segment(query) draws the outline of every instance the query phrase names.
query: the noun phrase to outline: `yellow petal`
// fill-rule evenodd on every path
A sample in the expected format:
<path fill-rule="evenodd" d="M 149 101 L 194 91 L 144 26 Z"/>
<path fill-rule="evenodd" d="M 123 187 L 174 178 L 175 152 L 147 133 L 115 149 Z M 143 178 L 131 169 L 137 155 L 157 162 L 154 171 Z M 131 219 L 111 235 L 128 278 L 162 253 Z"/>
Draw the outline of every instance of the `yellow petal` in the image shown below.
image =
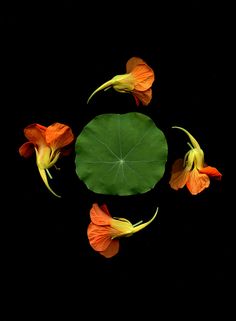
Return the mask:
<path fill-rule="evenodd" d="M 131 73 L 129 74 L 116 75 L 110 80 L 106 82 L 95 90 L 89 97 L 87 101 L 87 104 L 91 99 L 98 91 L 102 90 L 106 90 L 110 88 L 111 87 L 118 92 L 124 93 L 131 92 L 134 88 L 135 84 L 135 80 L 132 74 Z"/>
<path fill-rule="evenodd" d="M 50 162 L 51 148 L 47 146 L 41 146 L 37 149 L 36 147 L 35 149 L 36 155 L 36 159 L 38 168 L 42 169 L 49 168 L 50 166 Z"/>
<path fill-rule="evenodd" d="M 181 127 L 176 126 L 172 126 L 172 128 L 176 128 L 181 130 L 185 132 L 188 136 L 194 148 L 200 149 L 200 146 L 194 137 L 185 129 Z"/>
<path fill-rule="evenodd" d="M 125 93 L 133 91 L 135 86 L 135 79 L 132 74 L 124 74 L 122 75 L 118 75 L 113 78 L 114 83 L 113 84 L 113 89 L 117 91 L 118 92 Z"/>
<path fill-rule="evenodd" d="M 54 195 L 55 195 L 55 196 L 60 198 L 61 196 L 55 193 L 51 188 L 48 183 L 46 171 L 43 169 L 38 168 L 40 175 L 49 191 Z"/>
<path fill-rule="evenodd" d="M 98 91 L 107 89 L 113 85 L 113 79 L 112 79 L 108 81 L 103 84 L 94 91 L 89 97 L 87 101 L 87 105 L 91 99 Z"/>
<path fill-rule="evenodd" d="M 114 238 L 122 236 L 124 236 L 133 232 L 133 226 L 130 221 L 129 221 L 125 219 L 117 218 L 119 219 L 112 218 L 111 221 L 110 226 L 116 230 L 117 230 L 117 234 L 112 238 Z"/>
<path fill-rule="evenodd" d="M 154 220 L 157 215 L 159 208 L 157 208 L 155 214 L 153 216 L 148 222 L 135 226 L 133 230 L 133 233 L 137 232 L 144 228 L 148 225 Z"/>

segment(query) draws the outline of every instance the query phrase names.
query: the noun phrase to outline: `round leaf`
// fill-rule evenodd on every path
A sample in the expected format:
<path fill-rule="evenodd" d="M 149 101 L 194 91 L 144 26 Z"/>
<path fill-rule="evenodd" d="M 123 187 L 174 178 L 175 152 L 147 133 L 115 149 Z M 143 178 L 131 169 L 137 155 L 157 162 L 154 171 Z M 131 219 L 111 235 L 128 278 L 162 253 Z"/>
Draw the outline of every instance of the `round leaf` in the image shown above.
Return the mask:
<path fill-rule="evenodd" d="M 130 195 L 147 192 L 154 187 L 164 174 L 168 150 L 167 142 L 163 133 L 155 124 L 151 118 L 141 113 L 133 112 L 123 114 L 104 114 L 97 116 L 87 124 L 79 135 L 76 140 L 76 156 L 75 160 L 76 166 L 76 172 L 79 178 L 86 184 L 87 188 L 97 193 L 115 195 Z"/>

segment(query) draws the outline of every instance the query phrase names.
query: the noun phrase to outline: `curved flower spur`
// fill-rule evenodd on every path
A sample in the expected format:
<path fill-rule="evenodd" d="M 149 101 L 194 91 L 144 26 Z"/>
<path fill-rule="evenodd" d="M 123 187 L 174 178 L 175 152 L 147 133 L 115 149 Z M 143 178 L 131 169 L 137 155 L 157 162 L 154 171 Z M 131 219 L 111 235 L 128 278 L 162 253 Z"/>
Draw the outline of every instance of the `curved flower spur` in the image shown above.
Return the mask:
<path fill-rule="evenodd" d="M 132 57 L 127 61 L 126 66 L 126 73 L 121 75 L 117 75 L 110 80 L 106 82 L 95 90 L 90 96 L 87 101 L 88 104 L 90 100 L 98 91 L 105 90 L 112 88 L 118 92 L 123 93 L 131 93 L 135 100 L 137 106 L 139 106 L 140 102 L 145 106 L 149 104 L 152 98 L 152 88 L 151 88 L 155 78 L 153 69 L 144 61 L 138 57 Z"/>
<path fill-rule="evenodd" d="M 48 183 L 48 178 L 53 179 L 48 169 L 55 165 L 59 158 L 69 154 L 71 150 L 66 148 L 73 142 L 74 136 L 70 127 L 66 125 L 59 123 L 55 123 L 47 127 L 36 123 L 29 125 L 24 129 L 24 134 L 28 141 L 22 145 L 19 149 L 20 156 L 27 158 L 31 156 L 36 152 L 36 163 L 41 177 L 46 186 L 52 194 L 58 197 L 61 197 L 52 190 Z"/>
<path fill-rule="evenodd" d="M 177 126 L 173 126 L 172 128 L 176 128 L 181 130 L 185 132 L 188 136 L 190 140 L 191 144 L 189 142 L 188 145 L 190 146 L 190 150 L 185 154 L 184 159 L 177 159 L 174 163 L 172 167 L 171 176 L 169 183 L 171 187 L 176 190 L 182 188 L 186 185 L 191 194 L 195 195 L 201 192 L 210 185 L 210 178 L 214 178 L 221 181 L 222 175 L 215 167 L 208 166 L 204 160 L 204 153 L 199 144 L 193 136 L 185 129 Z"/>
<path fill-rule="evenodd" d="M 141 230 L 150 224 L 156 217 L 158 212 L 158 207 L 156 211 L 153 216 L 148 222 L 144 223 L 141 221 L 135 224 L 133 224 L 128 220 L 124 218 L 112 217 L 105 203 L 101 206 L 94 202 L 90 211 L 90 215 L 91 221 L 88 227 L 87 232 L 88 239 L 91 246 L 95 251 L 97 251 L 106 258 L 110 258 L 116 255 L 119 251 L 119 237 L 128 237 Z"/>

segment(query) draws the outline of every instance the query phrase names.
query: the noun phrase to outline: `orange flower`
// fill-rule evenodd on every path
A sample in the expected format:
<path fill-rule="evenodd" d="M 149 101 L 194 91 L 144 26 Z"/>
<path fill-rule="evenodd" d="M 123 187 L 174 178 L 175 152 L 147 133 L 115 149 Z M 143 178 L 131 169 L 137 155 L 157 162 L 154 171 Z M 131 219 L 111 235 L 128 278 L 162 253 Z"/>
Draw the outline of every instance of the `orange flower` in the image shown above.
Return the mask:
<path fill-rule="evenodd" d="M 200 146 L 193 136 L 189 132 L 183 128 L 175 126 L 172 128 L 177 128 L 184 131 L 188 136 L 192 144 L 188 143 L 191 148 L 185 155 L 184 159 L 177 159 L 174 163 L 172 167 L 171 177 L 169 183 L 172 188 L 176 190 L 182 188 L 186 185 L 191 194 L 195 195 L 199 193 L 210 186 L 210 178 L 221 180 L 222 175 L 215 167 L 207 166 L 204 162 L 204 153 Z"/>
<path fill-rule="evenodd" d="M 148 222 L 144 223 L 141 221 L 133 225 L 132 226 L 131 222 L 124 218 L 112 217 L 111 216 L 106 205 L 105 204 L 99 207 L 97 203 L 94 203 L 90 211 L 90 215 L 91 221 L 88 227 L 87 232 L 89 242 L 92 248 L 97 251 L 102 255 L 108 258 L 112 257 L 118 253 L 119 249 L 119 237 L 128 237 L 144 228 L 152 222 L 157 215 L 158 209 L 156 211 L 154 215 Z"/>
<path fill-rule="evenodd" d="M 48 183 L 47 174 L 51 179 L 52 177 L 48 169 L 52 167 L 57 161 L 60 157 L 66 155 L 69 151 L 64 148 L 73 142 L 74 136 L 70 128 L 66 125 L 59 123 L 55 123 L 47 127 L 35 123 L 28 126 L 24 129 L 24 134 L 28 141 L 19 148 L 19 152 L 21 156 L 27 158 L 31 156 L 36 152 L 36 161 L 38 168 L 40 174 L 44 182 L 47 187 L 55 196 L 60 197 L 50 187 Z"/>
<path fill-rule="evenodd" d="M 113 78 L 102 85 L 93 92 L 88 99 L 87 104 L 91 98 L 96 93 L 101 90 L 106 90 L 112 87 L 118 92 L 123 93 L 130 93 L 134 96 L 137 106 L 139 106 L 140 102 L 145 106 L 149 104 L 152 98 L 152 85 L 154 81 L 154 72 L 141 58 L 135 57 L 131 57 L 126 64 L 126 74 L 118 75 Z"/>

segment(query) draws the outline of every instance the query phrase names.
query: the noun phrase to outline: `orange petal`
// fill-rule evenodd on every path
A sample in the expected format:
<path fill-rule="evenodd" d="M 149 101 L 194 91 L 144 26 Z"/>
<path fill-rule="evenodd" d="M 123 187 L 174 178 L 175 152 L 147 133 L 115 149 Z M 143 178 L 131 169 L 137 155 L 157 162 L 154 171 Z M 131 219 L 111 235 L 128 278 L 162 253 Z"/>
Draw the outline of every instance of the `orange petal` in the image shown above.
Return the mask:
<path fill-rule="evenodd" d="M 154 73 L 152 69 L 147 65 L 145 64 L 141 64 L 143 65 L 138 65 L 131 73 L 135 80 L 134 87 L 135 90 L 144 91 L 150 88 L 151 88 L 152 85 L 154 81 Z"/>
<path fill-rule="evenodd" d="M 87 233 L 88 239 L 91 246 L 94 250 L 99 251 L 105 251 L 112 241 L 112 235 L 111 235 L 114 229 L 113 229 L 109 226 L 102 226 L 96 225 L 91 222 L 88 226 Z"/>
<path fill-rule="evenodd" d="M 27 142 L 23 144 L 19 149 L 19 154 L 24 157 L 27 158 L 28 158 L 33 155 L 35 151 L 34 146 L 35 145 L 31 142 Z"/>
<path fill-rule="evenodd" d="M 111 216 L 107 206 L 108 205 L 104 204 L 99 207 L 108 215 Z"/>
<path fill-rule="evenodd" d="M 55 150 L 60 149 L 70 144 L 74 140 L 74 136 L 70 127 L 66 125 L 59 123 L 54 123 L 47 128 L 46 133 L 46 140 L 47 144 L 53 148 Z"/>
<path fill-rule="evenodd" d="M 174 163 L 172 167 L 171 176 L 169 183 L 170 185 L 173 189 L 177 190 L 184 187 L 188 179 L 189 175 L 189 171 L 185 170 L 183 163 L 183 159 L 177 159 Z"/>
<path fill-rule="evenodd" d="M 140 101 L 137 96 L 137 95 L 132 92 L 133 96 L 135 100 L 137 108 L 140 104 Z"/>
<path fill-rule="evenodd" d="M 137 57 L 133 57 L 129 59 L 126 64 L 126 71 L 127 73 L 131 73 L 136 66 L 140 64 L 146 64 L 141 58 Z"/>
<path fill-rule="evenodd" d="M 90 217 L 92 222 L 97 225 L 110 225 L 110 221 L 111 217 L 109 213 L 107 208 L 106 207 L 104 212 L 100 207 L 99 207 L 97 203 L 94 203 L 90 211 Z M 103 205 L 103 208 L 107 206 L 105 205 Z"/>
<path fill-rule="evenodd" d="M 71 146 L 71 144 L 68 148 L 67 146 L 62 149 L 60 149 L 60 155 L 63 156 L 67 156 L 71 154 L 74 150 L 74 146 Z"/>
<path fill-rule="evenodd" d="M 118 239 L 114 239 L 110 244 L 105 251 L 100 251 L 99 253 L 105 257 L 108 258 L 110 258 L 116 255 L 119 251 L 119 245 L 120 243 Z"/>
<path fill-rule="evenodd" d="M 189 177 L 189 178 L 186 184 L 187 187 L 191 194 L 195 195 L 201 192 L 206 188 L 208 188 L 210 184 L 210 180 L 208 176 L 209 175 L 198 173 L 200 172 L 196 169 L 194 169 L 190 172 Z"/>
<path fill-rule="evenodd" d="M 142 105 L 147 106 L 150 102 L 152 98 L 152 90 L 151 88 L 145 91 L 141 91 L 133 90 L 132 93 L 135 99 L 137 107 L 138 105 L 139 107 L 139 103 L 141 100 Z"/>
<path fill-rule="evenodd" d="M 46 127 L 43 126 L 36 123 L 35 123 L 28 126 L 24 129 L 24 133 L 26 138 L 35 145 L 46 145 L 45 136 Z"/>
<path fill-rule="evenodd" d="M 205 167 L 201 169 L 199 169 L 199 172 L 202 173 L 206 174 L 211 177 L 213 177 L 219 180 L 221 180 L 222 176 L 222 174 L 214 167 L 209 166 Z"/>

